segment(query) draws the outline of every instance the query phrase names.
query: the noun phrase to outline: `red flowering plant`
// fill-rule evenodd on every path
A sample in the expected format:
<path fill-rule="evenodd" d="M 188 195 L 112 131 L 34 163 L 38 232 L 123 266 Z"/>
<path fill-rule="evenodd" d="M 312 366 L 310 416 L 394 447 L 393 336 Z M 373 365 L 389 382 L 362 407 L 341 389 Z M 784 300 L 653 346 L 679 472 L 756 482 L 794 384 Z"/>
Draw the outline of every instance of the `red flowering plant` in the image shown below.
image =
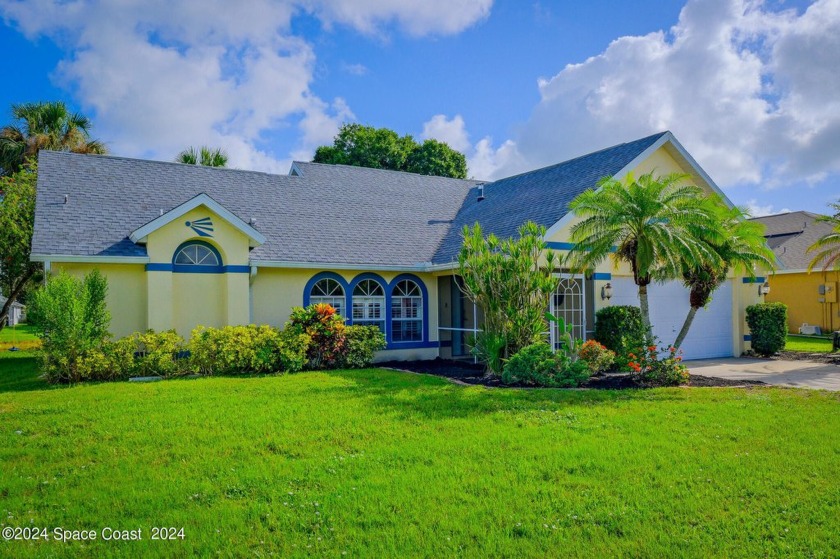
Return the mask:
<path fill-rule="evenodd" d="M 614 365 L 616 353 L 608 349 L 602 344 L 595 340 L 588 340 L 583 344 L 578 353 L 579 359 L 585 361 L 592 374 L 596 374 L 609 369 Z"/>
<path fill-rule="evenodd" d="M 655 341 L 628 354 L 629 359 L 628 366 L 631 370 L 631 375 L 636 383 L 645 386 L 675 386 L 688 383 L 689 379 L 688 369 L 682 362 L 681 351 L 672 346 L 657 347 Z"/>
<path fill-rule="evenodd" d="M 343 363 L 345 355 L 348 349 L 347 344 L 344 320 L 330 304 L 319 303 L 302 308 L 298 307 L 294 308 L 285 329 L 295 333 L 309 335 L 311 340 L 307 353 L 308 362 L 307 367 L 311 369 L 325 369 L 334 368 Z"/>

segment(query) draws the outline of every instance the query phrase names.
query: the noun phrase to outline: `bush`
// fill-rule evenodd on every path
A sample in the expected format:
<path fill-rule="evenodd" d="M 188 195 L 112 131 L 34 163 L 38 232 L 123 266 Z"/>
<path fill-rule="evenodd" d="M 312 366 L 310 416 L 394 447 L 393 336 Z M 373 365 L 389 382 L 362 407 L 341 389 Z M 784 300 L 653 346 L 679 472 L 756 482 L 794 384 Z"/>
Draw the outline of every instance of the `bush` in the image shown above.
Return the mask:
<path fill-rule="evenodd" d="M 613 351 L 608 349 L 596 340 L 589 340 L 584 343 L 579 352 L 579 359 L 583 360 L 587 365 L 591 373 L 595 374 L 599 372 L 608 370 L 614 363 L 616 355 Z"/>
<path fill-rule="evenodd" d="M 103 348 L 109 335 L 110 315 L 106 308 L 107 280 L 95 269 L 81 280 L 62 272 L 49 280 L 45 286 L 34 293 L 28 309 L 28 320 L 36 326 L 42 339 L 41 364 L 44 377 L 50 383 L 77 382 L 97 377 L 107 368 Z"/>
<path fill-rule="evenodd" d="M 787 306 L 781 303 L 763 303 L 747 306 L 746 311 L 746 320 L 751 334 L 751 347 L 757 354 L 767 356 L 777 353 L 784 349 L 787 335 Z"/>
<path fill-rule="evenodd" d="M 345 328 L 346 344 L 346 349 L 341 366 L 351 368 L 363 368 L 370 365 L 376 352 L 386 348 L 386 340 L 385 336 L 377 326 L 366 326 L 356 325 Z"/>
<path fill-rule="evenodd" d="M 333 307 L 327 304 L 314 304 L 305 308 L 295 307 L 284 329 L 296 334 L 305 334 L 310 337 L 310 342 L 307 352 L 307 367 L 311 369 L 324 369 L 337 368 L 344 361 L 347 351 L 346 335 L 344 322 L 342 318 Z"/>
<path fill-rule="evenodd" d="M 510 358 L 505 364 L 502 375 L 502 383 L 507 384 L 521 384 L 550 387 L 576 387 L 584 383 L 590 376 L 590 371 L 586 362 L 582 360 L 573 360 L 564 353 L 555 353 L 549 344 L 543 342 L 539 342 L 525 347 Z"/>
<path fill-rule="evenodd" d="M 189 362 L 185 355 L 187 350 L 186 342 L 174 329 L 157 333 L 152 329 L 142 334 L 135 334 L 124 339 L 133 341 L 136 353 L 135 363 L 133 369 L 133 376 L 164 376 L 169 377 L 183 375 L 189 373 Z"/>
<path fill-rule="evenodd" d="M 281 332 L 267 325 L 248 325 L 246 326 L 229 326 L 221 328 L 207 328 L 200 325 L 193 330 L 190 345 L 190 365 L 195 372 L 208 375 L 248 373 L 274 373 L 284 371 L 294 372 L 301 370 L 307 361 L 306 352 L 309 346 L 309 339 L 308 335 L 289 332 Z"/>
<path fill-rule="evenodd" d="M 603 308 L 596 312 L 595 332 L 594 336 L 596 340 L 615 353 L 615 364 L 619 369 L 626 370 L 628 361 L 627 354 L 642 346 L 648 345 L 647 335 L 643 324 L 640 308 L 633 306 L 624 306 L 616 305 Z"/>
<path fill-rule="evenodd" d="M 308 362 L 308 352 L 311 341 L 310 335 L 298 333 L 290 330 L 279 331 L 278 363 L 281 371 L 292 372 L 298 372 L 302 370 Z"/>
<path fill-rule="evenodd" d="M 631 375 L 636 383 L 640 385 L 653 387 L 660 386 L 674 386 L 685 384 L 689 381 L 689 373 L 687 367 L 681 363 L 682 359 L 674 346 L 658 348 L 654 343 L 647 346 L 643 346 L 628 354 L 629 360 L 628 365 L 632 371 Z M 660 351 L 666 354 L 664 358 L 660 356 Z"/>

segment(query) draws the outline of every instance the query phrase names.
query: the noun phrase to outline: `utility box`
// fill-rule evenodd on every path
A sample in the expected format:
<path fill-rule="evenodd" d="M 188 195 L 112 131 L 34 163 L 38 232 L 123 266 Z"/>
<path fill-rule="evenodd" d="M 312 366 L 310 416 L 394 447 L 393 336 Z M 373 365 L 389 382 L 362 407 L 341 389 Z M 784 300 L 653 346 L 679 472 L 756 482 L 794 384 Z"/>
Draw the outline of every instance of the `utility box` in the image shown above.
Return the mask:
<path fill-rule="evenodd" d="M 823 302 L 830 303 L 837 303 L 837 286 L 836 282 L 830 282 L 819 286 L 819 294 L 823 300 Z"/>

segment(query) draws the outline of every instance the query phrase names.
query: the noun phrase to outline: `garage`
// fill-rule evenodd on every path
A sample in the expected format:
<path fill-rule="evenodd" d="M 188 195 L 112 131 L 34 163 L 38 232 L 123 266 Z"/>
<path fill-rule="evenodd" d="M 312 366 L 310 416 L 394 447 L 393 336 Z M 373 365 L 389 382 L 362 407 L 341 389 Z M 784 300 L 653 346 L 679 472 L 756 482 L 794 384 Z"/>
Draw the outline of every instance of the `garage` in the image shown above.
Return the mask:
<path fill-rule="evenodd" d="M 733 356 L 732 293 L 732 281 L 727 281 L 715 291 L 707 307 L 699 310 L 696 315 L 688 335 L 682 345 L 683 359 L 697 359 Z M 672 344 L 682 326 L 689 309 L 688 289 L 676 280 L 662 284 L 656 283 L 650 285 L 648 289 L 651 319 L 654 334 L 661 345 Z M 614 277 L 611 282 L 613 287 L 613 296 L 610 303 L 614 305 L 639 305 L 638 288 L 630 277 Z"/>

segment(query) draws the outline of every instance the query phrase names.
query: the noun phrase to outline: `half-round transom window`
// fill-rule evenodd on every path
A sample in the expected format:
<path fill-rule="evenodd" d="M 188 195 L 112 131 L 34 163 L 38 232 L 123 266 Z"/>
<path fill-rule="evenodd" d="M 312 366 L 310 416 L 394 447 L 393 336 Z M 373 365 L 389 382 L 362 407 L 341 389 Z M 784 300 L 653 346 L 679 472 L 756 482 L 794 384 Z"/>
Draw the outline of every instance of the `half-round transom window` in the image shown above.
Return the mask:
<path fill-rule="evenodd" d="M 310 304 L 325 303 L 330 305 L 335 308 L 338 314 L 344 317 L 345 295 L 342 285 L 334 279 L 330 278 L 324 278 L 315 283 L 310 292 Z"/>
<path fill-rule="evenodd" d="M 186 266 L 198 266 L 217 267 L 221 265 L 218 253 L 213 250 L 205 244 L 191 243 L 183 246 L 176 252 L 173 262 L 175 265 Z"/>

